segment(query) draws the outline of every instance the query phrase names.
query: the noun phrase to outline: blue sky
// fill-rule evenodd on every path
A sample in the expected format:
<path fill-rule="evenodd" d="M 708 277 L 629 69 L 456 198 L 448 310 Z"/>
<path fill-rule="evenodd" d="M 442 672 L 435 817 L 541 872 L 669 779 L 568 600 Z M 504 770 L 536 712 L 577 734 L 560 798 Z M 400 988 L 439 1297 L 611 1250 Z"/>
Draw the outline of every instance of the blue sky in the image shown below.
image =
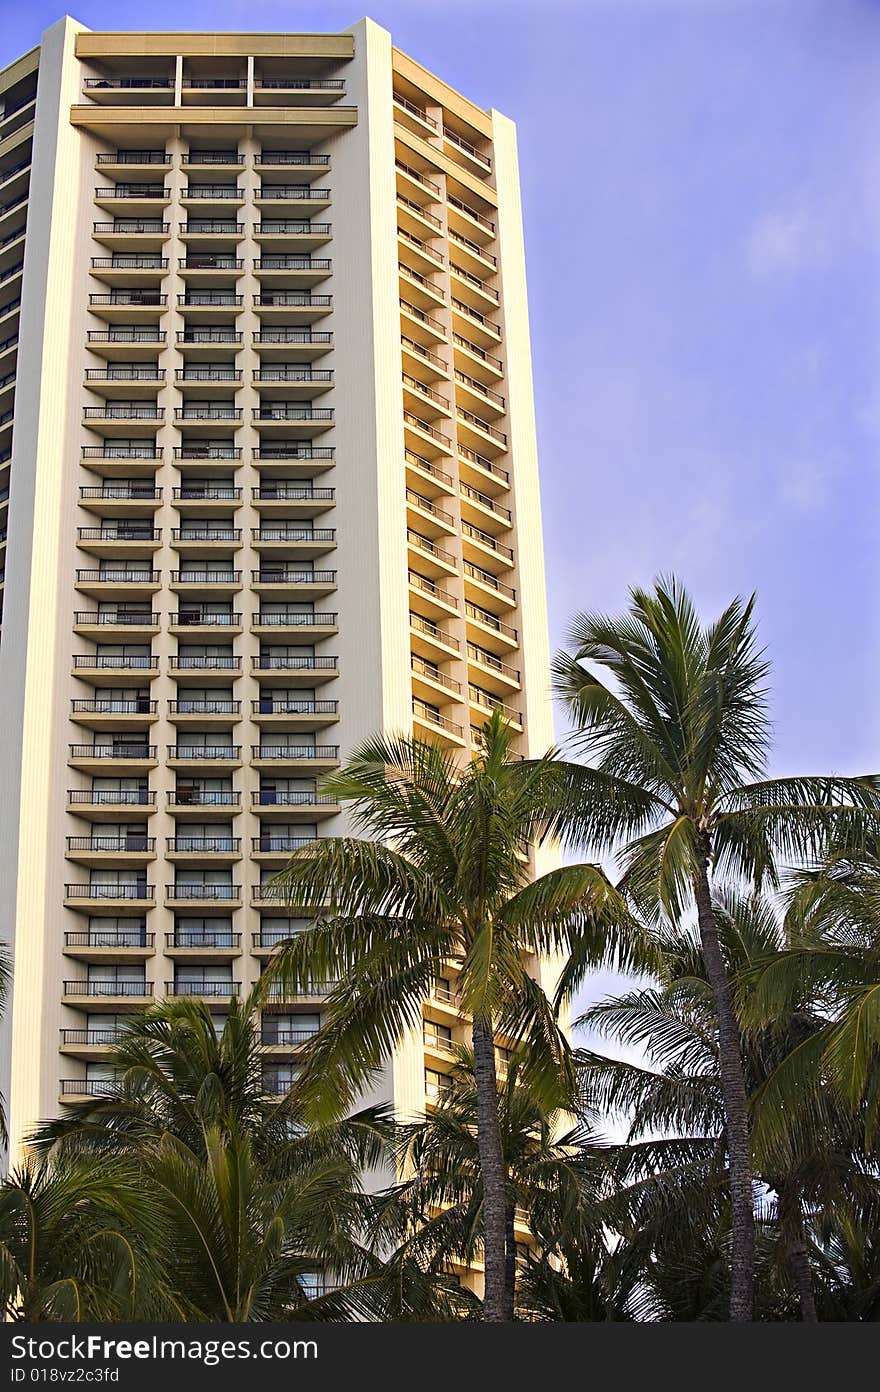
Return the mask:
<path fill-rule="evenodd" d="M 370 15 L 391 30 L 397 43 L 483 105 L 495 105 L 518 121 L 525 208 L 552 636 L 559 643 L 576 608 L 620 608 L 628 586 L 674 568 L 710 615 L 734 592 L 758 590 L 762 634 L 774 663 L 775 767 L 780 771 L 858 771 L 877 764 L 878 692 L 878 308 L 880 282 L 880 2 L 874 0 L 541 0 L 374 1 Z M 235 29 L 330 29 L 346 27 L 363 13 L 340 0 L 305 3 L 152 0 L 147 17 L 152 28 Z M 60 11 L 51 0 L 0 1 L 0 65 L 33 45 Z M 92 28 L 141 28 L 145 8 L 128 0 L 81 0 L 73 13 Z"/>

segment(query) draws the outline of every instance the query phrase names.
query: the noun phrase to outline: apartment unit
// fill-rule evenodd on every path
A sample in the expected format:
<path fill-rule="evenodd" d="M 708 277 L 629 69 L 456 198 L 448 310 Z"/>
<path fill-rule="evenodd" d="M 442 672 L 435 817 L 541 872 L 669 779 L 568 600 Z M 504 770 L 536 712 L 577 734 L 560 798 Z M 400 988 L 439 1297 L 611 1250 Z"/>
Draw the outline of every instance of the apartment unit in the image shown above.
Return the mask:
<path fill-rule="evenodd" d="M 501 704 L 526 755 L 552 742 L 543 564 L 515 128 L 499 113 L 480 109 L 392 46 L 390 34 L 367 20 L 338 35 L 95 33 L 66 18 L 0 77 L 0 511 L 2 521 L 2 936 L 14 950 L 15 985 L 4 1023 L 6 1091 L 14 1150 L 37 1118 L 114 1086 L 108 1054 L 125 1016 L 162 997 L 202 996 L 221 1022 L 230 999 L 251 989 L 278 944 L 298 928 L 270 881 L 299 846 L 345 830 L 345 815 L 319 785 L 356 741 L 379 729 L 416 731 L 467 757 L 482 720 Z M 390 1057 L 376 1093 L 417 1112 L 442 1092 L 454 1042 L 468 1038 L 451 970 L 424 1005 L 424 1025 Z M 319 1026 L 325 982 L 294 998 L 277 990 L 262 1014 L 267 1093 L 287 1091 L 303 1041 Z"/>

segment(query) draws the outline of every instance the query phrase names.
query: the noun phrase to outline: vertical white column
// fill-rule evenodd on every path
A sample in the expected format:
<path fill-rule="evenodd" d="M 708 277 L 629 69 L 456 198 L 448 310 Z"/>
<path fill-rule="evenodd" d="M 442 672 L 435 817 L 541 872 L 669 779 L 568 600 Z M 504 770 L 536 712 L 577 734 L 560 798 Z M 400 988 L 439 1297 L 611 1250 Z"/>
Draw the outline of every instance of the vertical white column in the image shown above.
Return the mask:
<path fill-rule="evenodd" d="M 65 807 L 69 683 L 64 676 L 70 642 L 70 567 L 75 564 L 76 513 L 72 480 L 78 464 L 85 297 L 74 292 L 88 232 L 94 171 L 86 165 L 83 150 L 96 148 L 69 124 L 69 106 L 80 99 L 80 67 L 74 53 L 75 35 L 82 27 L 65 17 L 42 35 L 25 260 L 11 485 L 9 550 L 0 703 L 0 781 L 5 810 L 0 822 L 0 872 L 5 918 L 3 934 L 14 954 L 14 984 L 4 1026 L 2 1086 L 7 1095 L 11 1159 L 19 1158 L 23 1137 L 36 1119 L 54 1110 L 58 1084 L 58 1031 L 63 1015 L 61 1004 Z"/>

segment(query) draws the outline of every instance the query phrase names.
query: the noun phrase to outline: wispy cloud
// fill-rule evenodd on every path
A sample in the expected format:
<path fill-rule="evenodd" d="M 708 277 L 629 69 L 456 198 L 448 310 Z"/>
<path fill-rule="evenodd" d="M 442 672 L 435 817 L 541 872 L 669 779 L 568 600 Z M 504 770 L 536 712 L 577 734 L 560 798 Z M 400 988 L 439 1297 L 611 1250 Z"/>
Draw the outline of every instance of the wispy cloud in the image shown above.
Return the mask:
<path fill-rule="evenodd" d="M 804 196 L 800 196 L 789 206 L 768 210 L 760 214 L 749 227 L 745 240 L 745 257 L 748 270 L 756 279 L 792 279 L 804 272 L 816 270 L 827 264 L 834 250 L 825 215 Z"/>

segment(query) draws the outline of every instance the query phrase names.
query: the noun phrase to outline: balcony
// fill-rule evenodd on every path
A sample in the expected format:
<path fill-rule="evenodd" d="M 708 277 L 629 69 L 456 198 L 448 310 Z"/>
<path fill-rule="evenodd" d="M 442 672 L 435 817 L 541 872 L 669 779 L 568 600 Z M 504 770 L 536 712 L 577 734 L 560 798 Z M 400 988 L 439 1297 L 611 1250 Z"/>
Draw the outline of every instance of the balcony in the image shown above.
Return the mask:
<path fill-rule="evenodd" d="M 262 362 L 280 359 L 286 361 L 309 361 L 320 357 L 331 349 L 333 344 L 333 334 L 328 332 L 290 327 L 263 329 L 253 336 L 253 345 Z"/>
<path fill-rule="evenodd" d="M 116 914 L 120 911 L 129 910 L 147 911 L 155 905 L 153 885 L 145 881 L 133 881 L 121 879 L 116 881 L 76 883 L 66 883 L 64 889 L 64 906 L 93 914 Z"/>
<path fill-rule="evenodd" d="M 119 289 L 106 293 L 89 294 L 89 308 L 91 313 L 97 317 L 111 322 L 116 321 L 128 326 L 146 322 L 158 320 L 167 308 L 168 296 L 151 287 L 143 289 Z"/>
<path fill-rule="evenodd" d="M 242 383 L 242 372 L 230 366 L 209 367 L 190 365 L 175 370 L 175 383 L 184 394 L 187 402 L 202 397 L 217 397 L 220 393 L 233 397 Z"/>
<path fill-rule="evenodd" d="M 420 452 L 425 453 L 432 458 L 442 455 L 450 455 L 452 450 L 452 441 L 450 436 L 436 427 L 427 419 L 405 410 L 403 414 L 405 434 L 410 436 Z"/>
<path fill-rule="evenodd" d="M 133 789 L 76 789 L 67 791 L 67 809 L 70 813 L 96 822 L 103 821 L 119 822 L 120 818 L 132 820 L 151 816 L 156 810 L 155 790 L 144 787 Z"/>
<path fill-rule="evenodd" d="M 318 1033 L 316 1028 L 272 1028 L 264 1026 L 261 1038 L 263 1048 L 267 1056 L 284 1056 L 298 1051 L 310 1041 Z M 264 1077 L 264 1091 L 272 1095 L 271 1091 L 267 1084 L 271 1081 Z M 285 1085 L 289 1089 L 289 1083 Z"/>
<path fill-rule="evenodd" d="M 330 167 L 331 157 L 327 154 L 318 154 L 309 150 L 273 150 L 265 148 L 254 156 L 254 163 L 257 168 L 270 170 L 295 167 L 307 177 L 313 172 L 317 175 L 324 173 Z"/>
<path fill-rule="evenodd" d="M 185 697 L 182 699 L 169 701 L 169 722 L 178 725 L 196 724 L 222 728 L 231 726 L 241 719 L 241 701 L 226 698 L 208 699 Z"/>
<path fill-rule="evenodd" d="M 279 982 L 269 983 L 265 989 L 266 1008 L 283 1009 L 287 1004 L 320 1003 L 340 985 L 337 981 L 328 980 L 326 981 L 314 981 L 298 988 L 288 987 Z M 262 935 L 260 935 L 262 952 L 267 953 L 273 950 L 262 946 Z M 258 955 L 258 948 L 254 946 L 254 955 Z M 283 937 L 280 941 L 286 941 Z"/>
<path fill-rule="evenodd" d="M 243 296 L 234 292 L 220 289 L 210 290 L 198 290 L 188 289 L 185 294 L 178 294 L 177 299 L 178 308 L 183 315 L 187 324 L 203 324 L 208 325 L 214 320 L 220 319 L 224 321 L 241 313 L 243 305 Z"/>
<path fill-rule="evenodd" d="M 210 963 L 231 961 L 241 956 L 241 933 L 222 929 L 212 930 L 201 928 L 190 929 L 178 926 L 174 932 L 166 934 L 165 955 L 173 960 Z"/>
<path fill-rule="evenodd" d="M 104 330 L 88 331 L 86 338 L 89 351 L 109 361 L 144 361 L 157 360 L 167 341 L 167 333 L 153 326 L 126 325 Z"/>
<path fill-rule="evenodd" d="M 334 507 L 336 490 L 331 487 L 322 487 L 279 480 L 265 483 L 252 489 L 252 504 L 258 512 L 276 516 L 291 517 L 313 517 Z"/>
<path fill-rule="evenodd" d="M 194 480 L 173 489 L 173 503 L 179 512 L 184 513 L 191 511 L 206 515 L 227 515 L 234 512 L 241 501 L 242 491 L 240 487 L 224 483 L 201 482 Z"/>
<path fill-rule="evenodd" d="M 288 822 L 304 820 L 310 823 L 337 815 L 342 808 L 333 796 L 309 790 L 260 789 L 252 793 L 252 809 L 262 819 Z"/>
<path fill-rule="evenodd" d="M 313 558 L 322 556 L 336 547 L 336 529 L 297 526 L 294 522 L 276 525 L 265 524 L 251 530 L 253 550 L 269 556 L 291 556 L 299 558 Z"/>
<path fill-rule="evenodd" d="M 95 1099 L 119 1096 L 121 1085 L 120 1080 L 103 1079 L 61 1079 L 59 1085 L 59 1102 L 68 1105 L 75 1102 L 87 1102 Z"/>
<path fill-rule="evenodd" d="M 274 698 L 270 692 L 258 699 L 252 702 L 252 719 L 254 723 L 285 731 L 298 730 L 314 731 L 336 722 L 338 718 L 338 700 L 315 700 L 309 699 L 297 700 L 285 697 Z"/>
<path fill-rule="evenodd" d="M 63 1054 L 85 1059 L 106 1058 L 110 1052 L 121 1044 L 124 1038 L 124 1030 L 117 1028 L 96 1028 L 84 1029 L 61 1029 L 59 1051 Z"/>
<path fill-rule="evenodd" d="M 306 255 L 288 254 L 278 253 L 256 259 L 254 263 L 254 272 L 261 286 L 270 287 L 313 287 L 328 278 L 332 270 L 332 261 L 328 258 L 317 258 Z"/>
<path fill-rule="evenodd" d="M 188 835 L 184 833 L 166 838 L 166 859 L 175 862 L 187 862 L 206 858 L 212 863 L 233 862 L 241 859 L 241 838 L 227 835 L 209 836 L 201 835 Z"/>
<path fill-rule="evenodd" d="M 523 727 L 523 718 L 520 712 L 506 704 L 492 693 L 469 683 L 468 698 L 474 715 L 484 720 L 488 718 L 494 711 L 498 711 L 515 730 L 521 731 Z"/>
<path fill-rule="evenodd" d="M 438 709 L 415 697 L 412 702 L 413 719 L 417 735 L 437 739 L 440 743 L 464 748 L 464 731 L 461 725 L 443 716 Z"/>
<path fill-rule="evenodd" d="M 68 765 L 84 772 L 102 773 L 106 770 L 115 775 L 148 771 L 157 765 L 156 746 L 134 738 L 129 742 L 119 741 L 103 744 L 96 742 L 92 744 L 69 744 Z"/>
<path fill-rule="evenodd" d="M 285 599 L 310 600 L 323 598 L 335 590 L 337 575 L 336 570 L 314 570 L 280 566 L 276 567 L 264 566 L 258 571 L 252 571 L 252 586 L 256 593 L 269 597 L 278 596 Z"/>
<path fill-rule="evenodd" d="M 210 1009 L 227 1007 L 231 998 L 240 996 L 241 986 L 239 982 L 206 978 L 196 980 L 178 980 L 165 983 L 165 994 L 168 999 L 190 998 L 204 999 Z"/>
<path fill-rule="evenodd" d="M 502 612 L 516 606 L 517 597 L 515 588 L 501 581 L 491 572 L 468 561 L 463 561 L 466 589 L 473 588 L 480 598 L 482 606 L 492 612 Z"/>
<path fill-rule="evenodd" d="M 110 835 L 68 836 L 66 840 L 66 860 L 89 867 L 114 866 L 137 867 L 155 859 L 156 838 L 130 832 L 123 835 L 114 834 Z"/>
<path fill-rule="evenodd" d="M 488 681 L 493 688 L 502 692 L 519 689 L 521 682 L 520 670 L 505 663 L 493 652 L 468 641 L 467 648 L 468 662 L 479 668 L 482 680 Z"/>
<path fill-rule="evenodd" d="M 231 816 L 237 815 L 241 809 L 241 793 L 236 790 L 217 790 L 186 786 L 179 786 L 167 794 L 167 810 L 171 816 L 185 816 L 197 813 L 200 822 L 215 819 L 227 820 Z"/>
<path fill-rule="evenodd" d="M 172 612 L 169 616 L 169 633 L 193 637 L 198 636 L 209 636 L 218 630 L 231 636 L 241 632 L 241 614 L 232 612 L 214 612 L 191 608 L 182 611 Z"/>
<path fill-rule="evenodd" d="M 199 906 L 221 903 L 232 910 L 241 906 L 241 885 L 235 884 L 177 882 L 165 886 L 165 907 L 170 908 L 190 908 L 194 905 Z"/>
<path fill-rule="evenodd" d="M 330 313 L 332 309 L 332 295 L 316 294 L 304 291 L 265 290 L 254 296 L 254 309 L 259 319 L 266 322 L 288 324 L 313 323 Z"/>
<path fill-rule="evenodd" d="M 153 680 L 158 672 L 158 657 L 135 654 L 90 654 L 75 654 L 72 660 L 72 674 L 97 686 L 140 686 Z"/>
<path fill-rule="evenodd" d="M 430 578 L 417 572 L 410 570 L 408 576 L 408 582 L 410 589 L 410 599 L 420 617 L 426 617 L 430 620 L 442 619 L 458 613 L 459 601 L 457 597 Z"/>
<path fill-rule="evenodd" d="M 280 867 L 287 863 L 291 856 L 308 846 L 315 844 L 315 838 L 306 836 L 294 836 L 287 834 L 274 835 L 268 833 L 252 838 L 252 859 L 259 862 L 276 864 Z"/>
<path fill-rule="evenodd" d="M 243 333 L 227 326 L 222 327 L 199 327 L 190 325 L 186 329 L 177 331 L 176 341 L 185 358 L 192 353 L 200 358 L 207 357 L 219 357 L 225 360 L 229 358 L 231 351 L 236 350 L 243 342 Z"/>
<path fill-rule="evenodd" d="M 513 548 L 500 540 L 494 535 L 468 522 L 462 521 L 462 540 L 463 554 L 466 560 L 470 560 L 495 574 L 510 569 L 514 564 L 514 555 Z"/>
<path fill-rule="evenodd" d="M 433 461 L 407 447 L 404 454 L 406 468 L 414 473 L 420 486 L 427 484 L 436 496 L 451 495 L 454 490 L 454 481 L 452 475 L 441 469 Z"/>
<path fill-rule="evenodd" d="M 422 568 L 422 573 L 427 573 L 430 578 L 446 576 L 451 577 L 457 575 L 457 565 L 455 556 L 450 552 L 440 547 L 427 536 L 407 528 L 407 545 L 412 555 L 411 559 Z"/>
<path fill-rule="evenodd" d="M 461 650 L 461 644 L 455 636 L 435 622 L 426 619 L 411 611 L 410 618 L 410 641 L 412 653 L 416 656 L 434 662 L 457 658 Z"/>
<path fill-rule="evenodd" d="M 331 224 L 292 218 L 274 217 L 264 217 L 262 221 L 256 224 L 254 230 L 254 239 L 263 246 L 279 252 L 306 252 L 318 249 L 330 241 L 332 234 Z"/>
<path fill-rule="evenodd" d="M 216 564 L 212 566 L 193 567 L 182 570 L 172 570 L 170 574 L 171 590 L 182 595 L 196 594 L 210 598 L 229 597 L 242 589 L 242 571 Z"/>
<path fill-rule="evenodd" d="M 459 468 L 462 480 L 478 488 L 483 488 L 492 493 L 496 494 L 510 487 L 510 476 L 507 470 L 485 455 L 466 446 L 459 442 L 458 449 Z"/>
<path fill-rule="evenodd" d="M 129 699 L 118 696 L 102 699 L 75 699 L 71 701 L 71 722 L 95 729 L 109 728 L 115 731 L 141 730 L 157 719 L 157 701 L 133 694 Z"/>
<path fill-rule="evenodd" d="M 169 660 L 168 674 L 175 678 L 197 676 L 201 685 L 228 685 L 230 681 L 239 678 L 241 666 L 241 657 L 230 652 L 229 653 L 208 655 L 181 653 L 173 654 Z"/>
<path fill-rule="evenodd" d="M 202 283 L 217 285 L 235 284 L 244 269 L 244 260 L 231 252 L 215 252 L 190 248 L 186 257 L 178 258 L 178 267 L 181 277 L 187 285 Z"/>
<path fill-rule="evenodd" d="M 308 642 L 332 636 L 338 632 L 337 616 L 336 612 L 310 613 L 284 609 L 274 612 L 260 612 L 252 614 L 251 629 L 255 634 L 279 637 L 293 635 L 299 642 Z"/>
<path fill-rule="evenodd" d="M 484 643 L 493 651 L 508 651 L 518 646 L 519 636 L 516 628 L 502 621 L 490 610 L 469 601 L 465 603 L 465 614 L 468 625 L 474 627 Z"/>
<path fill-rule="evenodd" d="M 171 169 L 172 157 L 162 148 L 140 150 L 128 149 L 99 153 L 96 157 L 96 167 L 105 169 L 109 177 L 116 177 L 116 170 L 120 171 L 120 178 L 136 173 L 154 174 L 161 169 Z"/>
<path fill-rule="evenodd" d="M 226 559 L 227 553 L 241 548 L 241 530 L 219 520 L 215 523 L 202 523 L 194 519 L 190 521 L 184 519 L 180 527 L 171 529 L 171 547 L 182 555 L 190 558 L 207 560 L 212 557 L 222 556 Z"/>
<path fill-rule="evenodd" d="M 252 658 L 253 672 L 264 685 L 272 684 L 281 686 L 312 685 L 334 679 L 338 674 L 338 656 L 291 655 L 282 655 L 262 653 Z"/>
<path fill-rule="evenodd" d="M 493 534 L 510 529 L 513 523 L 512 511 L 490 495 L 461 482 L 460 487 L 461 506 L 463 520 L 472 521 Z"/>
<path fill-rule="evenodd" d="M 74 633 L 101 641 L 110 641 L 117 638 L 126 641 L 137 639 L 147 639 L 159 632 L 159 614 L 146 608 L 128 610 L 123 608 L 117 609 L 108 608 L 101 611 L 75 611 L 74 616 Z"/>
<path fill-rule="evenodd" d="M 174 408 L 174 422 L 177 427 L 186 429 L 190 435 L 209 435 L 214 436 L 228 434 L 233 435 L 239 429 L 242 418 L 242 409 L 223 403 L 213 402 L 207 402 L 200 404 L 194 403 Z"/>
<path fill-rule="evenodd" d="M 86 510 L 103 516 L 149 517 L 157 510 L 162 500 L 162 489 L 154 486 L 151 481 L 127 480 L 109 481 L 100 486 L 81 486 L 79 492 L 80 505 Z"/>
<path fill-rule="evenodd" d="M 160 283 L 168 269 L 168 259 L 156 253 L 120 253 L 110 256 L 93 256 L 90 263 L 92 275 L 98 280 L 109 285 L 122 288 Z"/>
<path fill-rule="evenodd" d="M 413 654 L 411 658 L 411 672 L 413 692 L 417 697 L 422 697 L 430 704 L 439 699 L 443 702 L 457 701 L 461 699 L 462 686 L 460 681 L 443 673 L 435 662 L 428 661 Z"/>
<path fill-rule="evenodd" d="M 265 367 L 254 374 L 253 381 L 258 390 L 270 389 L 272 394 L 280 400 L 306 400 L 316 397 L 333 387 L 333 371 L 304 368 L 277 367 Z"/>
<path fill-rule="evenodd" d="M 483 246 L 494 240 L 496 229 L 493 219 L 475 206 L 465 202 L 457 196 L 447 192 L 447 213 L 449 225 L 451 229 Z"/>
<path fill-rule="evenodd" d="M 83 423 L 90 431 L 107 436 L 123 436 L 145 430 L 158 430 L 164 422 L 164 407 L 134 401 L 128 402 L 108 401 L 103 406 L 83 407 Z"/>
<path fill-rule="evenodd" d="M 170 235 L 170 223 L 159 218 L 143 216 L 119 216 L 111 220 L 95 221 L 92 228 L 94 240 L 112 252 L 132 252 L 138 254 L 149 252 L 160 254 Z"/>
<path fill-rule="evenodd" d="M 153 999 L 153 983 L 142 979 L 134 980 L 121 977 L 101 980 L 69 980 L 62 983 L 62 997 L 64 1004 L 79 1009 L 103 1014 L 136 1011 L 142 1011 Z"/>
<path fill-rule="evenodd" d="M 196 215 L 214 211 L 228 214 L 228 210 L 243 206 L 245 199 L 244 191 L 237 185 L 232 183 L 190 183 L 181 189 L 180 199 L 182 208 L 195 210 Z"/>
<path fill-rule="evenodd" d="M 236 148 L 226 150 L 193 150 L 181 157 L 181 165 L 185 168 L 223 168 L 232 171 L 242 171 L 245 166 L 245 158 Z"/>
<path fill-rule="evenodd" d="M 243 237 L 245 231 L 244 224 L 233 218 L 210 218 L 194 216 L 192 211 L 187 220 L 178 224 L 180 240 L 191 249 L 213 251 L 219 245 L 234 248 Z"/>
<path fill-rule="evenodd" d="M 298 745 L 272 743 L 268 741 L 252 747 L 252 766 L 259 769 L 267 769 L 290 770 L 294 772 L 298 769 L 315 774 L 329 771 L 339 766 L 339 745 Z"/>
<path fill-rule="evenodd" d="M 499 323 L 491 319 L 453 293 L 451 299 L 454 326 L 458 326 L 463 319 L 468 334 L 476 339 L 482 346 L 499 344 L 501 340 L 501 327 Z"/>
<path fill-rule="evenodd" d="M 147 182 L 137 183 L 119 182 L 113 185 L 96 187 L 94 193 L 94 203 L 108 213 L 118 216 L 153 217 L 160 216 L 171 200 L 171 190 L 161 183 Z"/>
<path fill-rule="evenodd" d="M 167 765 L 173 768 L 187 768 L 197 763 L 201 768 L 211 767 L 230 768 L 241 766 L 241 747 L 230 743 L 217 743 L 192 746 L 184 744 L 167 745 Z"/>
<path fill-rule="evenodd" d="M 117 522 L 109 518 L 104 524 L 98 527 L 77 527 L 77 543 L 80 549 L 98 557 L 112 558 L 159 550 L 161 543 L 161 530 L 145 525 L 137 525 L 121 520 Z"/>
<path fill-rule="evenodd" d="M 328 105 L 335 103 L 345 91 L 345 82 L 340 79 L 315 78 L 290 76 L 258 75 L 254 81 L 254 100 L 256 106 L 277 105 L 285 106 Z"/>
<path fill-rule="evenodd" d="M 115 77 L 104 76 L 86 77 L 83 82 L 83 93 L 93 102 L 106 104 L 139 105 L 172 105 L 175 84 L 173 76 L 136 75 Z"/>
<path fill-rule="evenodd" d="M 83 931 L 66 931 L 64 937 L 64 955 L 87 963 L 138 961 L 146 961 L 154 952 L 154 934 L 137 927 L 123 929 L 111 928 L 104 930 L 92 927 Z"/>

